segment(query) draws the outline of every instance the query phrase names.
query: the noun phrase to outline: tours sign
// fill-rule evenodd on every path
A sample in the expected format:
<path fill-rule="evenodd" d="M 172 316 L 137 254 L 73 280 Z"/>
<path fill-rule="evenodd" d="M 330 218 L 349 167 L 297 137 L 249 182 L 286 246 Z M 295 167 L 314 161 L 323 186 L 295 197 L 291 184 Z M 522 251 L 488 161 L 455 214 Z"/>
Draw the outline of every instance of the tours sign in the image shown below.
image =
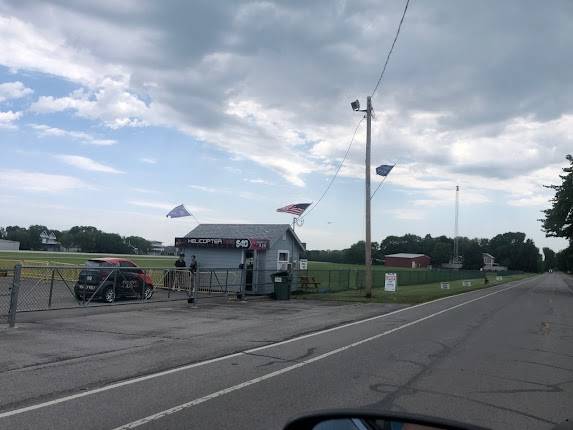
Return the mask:
<path fill-rule="evenodd" d="M 397 284 L 397 274 L 395 273 L 386 273 L 385 276 L 385 283 L 384 290 L 390 292 L 396 292 Z"/>
<path fill-rule="evenodd" d="M 179 248 L 187 247 L 194 248 L 208 248 L 231 249 L 243 249 L 263 251 L 269 248 L 269 241 L 265 239 L 228 238 L 203 238 L 184 237 L 175 239 L 175 246 Z"/>

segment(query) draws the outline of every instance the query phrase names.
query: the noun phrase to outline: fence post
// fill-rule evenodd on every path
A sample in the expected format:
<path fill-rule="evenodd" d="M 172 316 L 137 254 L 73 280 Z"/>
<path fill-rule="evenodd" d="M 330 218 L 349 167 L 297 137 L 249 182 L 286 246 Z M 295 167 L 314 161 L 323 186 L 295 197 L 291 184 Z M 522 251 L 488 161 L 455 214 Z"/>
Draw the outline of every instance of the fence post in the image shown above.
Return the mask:
<path fill-rule="evenodd" d="M 52 268 L 51 275 L 50 287 L 49 291 L 48 308 L 51 308 L 53 294 L 54 278 L 55 274 L 55 270 L 53 269 Z"/>
<path fill-rule="evenodd" d="M 13 328 L 15 325 L 17 306 L 21 276 L 21 264 L 16 264 L 15 269 L 14 267 L 13 283 L 10 296 L 10 305 L 8 319 L 9 327 Z"/>

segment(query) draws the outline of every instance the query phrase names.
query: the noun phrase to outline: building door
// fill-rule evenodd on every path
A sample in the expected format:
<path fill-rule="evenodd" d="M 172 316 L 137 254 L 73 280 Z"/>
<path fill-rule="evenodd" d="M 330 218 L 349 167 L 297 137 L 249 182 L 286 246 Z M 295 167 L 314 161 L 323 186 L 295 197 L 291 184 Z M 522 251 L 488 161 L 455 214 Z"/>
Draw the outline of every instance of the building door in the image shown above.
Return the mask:
<path fill-rule="evenodd" d="M 254 263 L 255 255 L 253 250 L 246 250 L 245 253 L 245 290 L 251 292 L 253 291 Z"/>

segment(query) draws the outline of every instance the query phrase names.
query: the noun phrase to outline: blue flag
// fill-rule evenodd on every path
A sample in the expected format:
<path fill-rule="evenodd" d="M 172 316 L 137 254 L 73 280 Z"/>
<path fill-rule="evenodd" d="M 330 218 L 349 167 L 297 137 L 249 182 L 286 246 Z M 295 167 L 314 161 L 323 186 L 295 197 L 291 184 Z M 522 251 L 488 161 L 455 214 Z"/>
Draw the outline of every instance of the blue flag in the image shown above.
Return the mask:
<path fill-rule="evenodd" d="M 181 217 L 192 216 L 192 214 L 185 208 L 183 204 L 176 207 L 169 212 L 166 216 L 167 217 L 176 218 Z"/>
<path fill-rule="evenodd" d="M 381 165 L 376 168 L 376 174 L 382 176 L 387 176 L 393 168 L 395 166 L 391 165 Z"/>

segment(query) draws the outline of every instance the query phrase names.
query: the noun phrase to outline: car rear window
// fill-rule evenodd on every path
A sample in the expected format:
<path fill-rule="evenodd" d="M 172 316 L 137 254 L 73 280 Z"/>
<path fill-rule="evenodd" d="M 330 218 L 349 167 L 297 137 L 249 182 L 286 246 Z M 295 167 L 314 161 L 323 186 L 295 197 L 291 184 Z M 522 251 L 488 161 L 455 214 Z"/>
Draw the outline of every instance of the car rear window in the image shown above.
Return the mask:
<path fill-rule="evenodd" d="M 105 261 L 95 260 L 88 260 L 85 265 L 85 266 L 89 268 L 100 267 L 112 267 L 113 265 L 114 264 Z"/>

